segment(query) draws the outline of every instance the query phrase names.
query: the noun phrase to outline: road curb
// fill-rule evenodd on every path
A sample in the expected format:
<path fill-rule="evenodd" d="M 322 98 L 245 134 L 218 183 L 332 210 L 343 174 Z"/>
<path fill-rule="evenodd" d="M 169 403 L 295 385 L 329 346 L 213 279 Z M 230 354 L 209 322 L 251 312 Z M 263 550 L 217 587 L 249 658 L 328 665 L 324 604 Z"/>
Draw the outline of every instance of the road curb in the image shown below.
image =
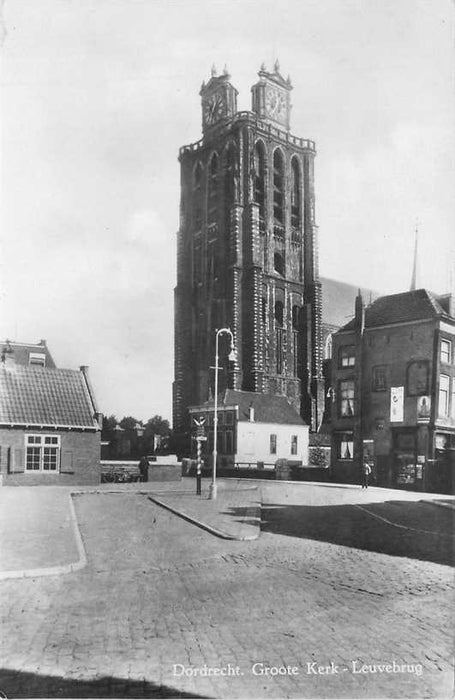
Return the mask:
<path fill-rule="evenodd" d="M 447 503 L 442 501 L 426 499 L 423 499 L 419 502 L 434 505 L 440 507 L 447 508 L 453 510 L 455 510 L 455 503 Z"/>
<path fill-rule="evenodd" d="M 87 564 L 87 558 L 74 507 L 73 499 L 73 495 L 77 495 L 78 492 L 70 492 L 69 497 L 69 508 L 72 527 L 78 553 L 78 561 L 63 565 L 58 565 L 51 567 L 42 567 L 27 569 L 19 569 L 0 572 L 0 580 L 24 578 L 33 578 L 45 576 L 53 576 L 70 573 L 84 568 Z"/>
<path fill-rule="evenodd" d="M 173 507 L 162 501 L 154 496 L 148 495 L 148 499 L 154 503 L 162 507 L 185 520 L 210 533 L 222 539 L 240 541 L 252 541 L 258 539 L 260 532 L 260 513 L 261 507 L 260 505 L 256 505 L 248 507 L 243 520 L 247 518 L 253 518 L 258 519 L 257 534 L 238 537 L 219 529 L 213 527 L 193 517 L 188 515 L 182 511 Z"/>

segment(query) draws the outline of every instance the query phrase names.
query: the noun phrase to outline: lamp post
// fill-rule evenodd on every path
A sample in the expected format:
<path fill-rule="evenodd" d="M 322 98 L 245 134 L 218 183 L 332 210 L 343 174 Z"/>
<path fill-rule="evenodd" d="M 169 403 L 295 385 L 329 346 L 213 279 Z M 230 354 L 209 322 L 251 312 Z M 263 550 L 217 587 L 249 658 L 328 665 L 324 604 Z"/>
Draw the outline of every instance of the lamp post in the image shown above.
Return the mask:
<path fill-rule="evenodd" d="M 212 480 L 210 487 L 209 498 L 215 500 L 217 496 L 216 471 L 217 465 L 217 437 L 218 415 L 218 375 L 219 367 L 218 362 L 219 358 L 218 345 L 220 335 L 225 334 L 230 335 L 231 343 L 231 348 L 228 358 L 231 362 L 236 360 L 236 355 L 234 345 L 234 339 L 232 331 L 228 328 L 223 328 L 216 331 L 215 348 L 215 364 L 214 368 L 215 372 L 214 399 L 214 428 L 213 451 Z"/>

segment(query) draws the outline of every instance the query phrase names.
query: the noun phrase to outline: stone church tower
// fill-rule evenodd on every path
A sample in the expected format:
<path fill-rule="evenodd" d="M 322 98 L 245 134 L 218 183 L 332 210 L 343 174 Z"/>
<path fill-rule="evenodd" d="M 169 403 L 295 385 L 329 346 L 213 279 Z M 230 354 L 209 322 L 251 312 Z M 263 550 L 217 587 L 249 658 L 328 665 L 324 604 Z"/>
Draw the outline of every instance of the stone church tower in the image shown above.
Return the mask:
<path fill-rule="evenodd" d="M 181 181 L 180 229 L 178 233 L 177 284 L 175 291 L 175 342 L 174 431 L 181 433 L 189 430 L 188 406 L 203 403 L 213 393 L 216 328 L 230 327 L 234 336 L 238 360 L 233 363 L 227 360 L 229 348 L 220 342 L 219 389 L 229 388 L 271 394 L 285 395 L 314 431 L 321 421 L 324 401 L 321 348 L 321 288 L 318 275 L 317 232 L 315 220 L 314 173 L 315 143 L 290 134 L 291 80 L 282 78 L 277 62 L 272 73 L 261 67 L 258 81 L 252 88 L 252 111 L 237 112 L 237 93 L 226 70 L 219 76 L 213 68 L 211 78 L 201 89 L 203 139 L 180 149 Z"/>

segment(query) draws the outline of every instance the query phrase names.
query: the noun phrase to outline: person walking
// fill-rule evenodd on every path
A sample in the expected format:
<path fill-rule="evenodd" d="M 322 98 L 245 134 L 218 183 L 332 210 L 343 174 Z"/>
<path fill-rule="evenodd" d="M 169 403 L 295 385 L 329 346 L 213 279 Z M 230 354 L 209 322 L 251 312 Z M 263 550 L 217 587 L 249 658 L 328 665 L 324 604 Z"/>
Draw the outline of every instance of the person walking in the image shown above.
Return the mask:
<path fill-rule="evenodd" d="M 363 464 L 362 475 L 362 489 L 364 488 L 368 488 L 369 477 L 370 477 L 371 472 L 371 468 L 367 460 L 365 460 Z"/>

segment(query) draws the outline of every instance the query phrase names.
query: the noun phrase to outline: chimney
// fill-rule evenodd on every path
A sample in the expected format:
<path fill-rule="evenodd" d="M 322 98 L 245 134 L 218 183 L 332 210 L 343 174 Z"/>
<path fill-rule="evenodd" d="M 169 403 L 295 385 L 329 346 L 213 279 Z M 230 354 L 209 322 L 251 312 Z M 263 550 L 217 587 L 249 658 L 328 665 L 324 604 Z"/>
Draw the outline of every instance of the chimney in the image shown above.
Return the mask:
<path fill-rule="evenodd" d="M 358 289 L 358 294 L 355 300 L 355 317 L 356 325 L 359 330 L 361 335 L 362 335 L 364 331 L 365 321 L 365 307 L 362 295 L 360 289 Z"/>
<path fill-rule="evenodd" d="M 47 343 L 46 339 L 41 339 L 39 343 L 38 344 L 42 346 L 46 347 Z"/>
<path fill-rule="evenodd" d="M 255 418 L 255 413 L 253 404 L 251 403 L 249 407 L 249 422 L 254 422 Z"/>

